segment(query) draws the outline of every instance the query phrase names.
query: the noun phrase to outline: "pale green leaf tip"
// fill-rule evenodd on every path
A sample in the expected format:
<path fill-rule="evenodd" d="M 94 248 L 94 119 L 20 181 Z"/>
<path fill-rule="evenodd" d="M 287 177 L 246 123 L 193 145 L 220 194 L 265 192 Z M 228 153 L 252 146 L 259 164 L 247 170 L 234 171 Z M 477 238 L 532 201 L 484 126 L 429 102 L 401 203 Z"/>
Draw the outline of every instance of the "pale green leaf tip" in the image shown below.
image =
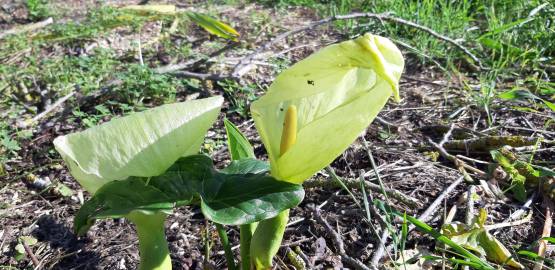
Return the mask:
<path fill-rule="evenodd" d="M 72 175 L 87 191 L 93 193 L 104 184 L 110 181 L 124 179 L 130 176 L 154 176 L 162 172 L 180 157 L 189 154 L 195 154 L 198 150 L 207 130 L 216 119 L 224 100 L 221 96 L 213 97 L 165 105 L 119 118 L 83 131 L 57 137 L 53 142 L 56 150 L 60 153 L 69 168 Z M 133 129 L 133 125 L 141 128 Z M 146 168 L 143 164 L 150 164 Z"/>
<path fill-rule="evenodd" d="M 368 33 L 365 34 L 354 41 L 367 50 L 372 58 L 371 68 L 373 68 L 380 77 L 389 83 L 393 92 L 394 100 L 398 103 L 400 100 L 399 85 L 400 76 L 404 67 L 404 59 L 400 51 L 389 39 Z"/>

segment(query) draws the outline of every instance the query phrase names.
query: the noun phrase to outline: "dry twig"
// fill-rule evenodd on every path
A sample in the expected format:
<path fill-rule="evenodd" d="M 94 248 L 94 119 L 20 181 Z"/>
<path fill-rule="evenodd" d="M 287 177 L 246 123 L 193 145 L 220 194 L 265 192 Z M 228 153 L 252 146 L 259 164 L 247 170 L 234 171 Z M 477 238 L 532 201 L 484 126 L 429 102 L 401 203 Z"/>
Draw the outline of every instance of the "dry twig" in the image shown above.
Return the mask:
<path fill-rule="evenodd" d="M 176 71 L 172 73 L 170 73 L 179 77 L 188 78 L 193 78 L 201 80 L 210 80 L 219 81 L 227 79 L 234 79 L 234 78 L 227 75 L 216 74 L 204 73 L 199 73 L 187 71 Z"/>
<path fill-rule="evenodd" d="M 444 145 L 449 139 L 452 135 L 452 133 L 455 128 L 455 124 L 453 123 L 452 123 L 449 128 L 449 129 L 444 135 L 442 139 L 439 144 L 439 146 L 443 147 Z"/>
<path fill-rule="evenodd" d="M 553 201 L 547 196 L 543 196 L 543 203 L 545 207 L 545 220 L 543 229 L 541 237 L 538 244 L 538 249 L 537 253 L 540 258 L 544 257 L 546 252 L 547 246 L 548 241 L 543 238 L 550 237 L 551 232 L 553 224 L 553 211 L 555 208 Z M 543 267 L 543 262 L 541 261 L 534 266 L 533 270 L 541 270 Z"/>
<path fill-rule="evenodd" d="M 305 26 L 294 29 L 283 33 L 279 35 L 259 48 L 249 55 L 248 55 L 236 65 L 232 73 L 232 77 L 241 77 L 249 71 L 252 67 L 251 61 L 260 54 L 265 51 L 269 50 L 271 46 L 291 35 L 293 35 L 305 31 L 313 29 L 321 25 L 327 24 L 335 21 L 362 18 L 375 19 L 381 21 L 387 21 L 408 26 L 425 32 L 439 39 L 449 43 L 461 50 L 477 63 L 481 68 L 482 66 L 481 61 L 468 49 L 454 40 L 446 36 L 440 34 L 429 28 L 410 21 L 391 16 L 389 13 L 383 13 L 379 14 L 373 13 L 351 13 L 353 14 L 340 15 L 336 15 L 320 20 L 311 23 Z"/>
<path fill-rule="evenodd" d="M 449 160 L 453 162 L 457 168 L 463 175 L 466 181 L 470 182 L 474 182 L 474 181 L 470 176 L 467 171 L 468 170 L 479 175 L 480 177 L 484 177 L 488 174 L 476 168 L 469 165 L 465 162 L 455 156 L 452 155 L 447 152 L 444 147 L 434 142 L 430 139 L 428 139 L 429 143 L 440 153 L 440 155 Z"/>
<path fill-rule="evenodd" d="M 531 211 L 528 215 L 522 219 L 514 221 L 506 222 L 499 223 L 490 225 L 485 225 L 484 228 L 489 231 L 489 230 L 493 230 L 507 227 L 511 227 L 520 225 L 528 223 L 531 221 L 532 213 Z"/>
<path fill-rule="evenodd" d="M 472 185 L 470 185 L 468 190 L 467 193 L 467 207 L 465 215 L 465 223 L 467 226 L 471 226 L 474 218 L 476 215 L 474 207 L 476 190 L 476 186 Z"/>
<path fill-rule="evenodd" d="M 53 104 L 44 111 L 40 113 L 31 119 L 22 123 L 21 126 L 23 128 L 27 127 L 36 122 L 48 114 L 61 105 L 75 94 L 75 91 L 72 91 L 72 92 L 63 97 L 59 99 Z"/>
<path fill-rule="evenodd" d="M 25 251 L 30 258 L 32 262 L 35 267 L 35 270 L 38 270 L 40 263 L 37 258 L 32 251 L 25 241 L 21 241 Z"/>
<path fill-rule="evenodd" d="M 447 187 L 418 218 L 421 222 L 426 222 L 430 221 L 433 216 L 432 215 L 440 205 L 443 201 L 457 186 L 463 182 L 464 177 L 461 176 Z M 413 230 L 415 227 L 415 225 L 410 225 L 408 229 L 409 232 Z"/>
<path fill-rule="evenodd" d="M 455 150 L 471 152 L 474 151 L 488 151 L 492 149 L 496 149 L 508 145 L 514 147 L 531 146 L 535 145 L 540 138 L 534 137 L 512 136 L 487 136 L 485 137 L 475 138 L 463 140 L 456 140 L 446 141 L 444 145 L 440 145 L 449 150 Z"/>
<path fill-rule="evenodd" d="M 529 210 L 531 205 L 536 197 L 538 193 L 539 192 L 534 192 L 520 208 L 509 216 L 504 222 L 505 223 L 516 220 L 518 218 L 524 214 L 525 212 Z"/>
<path fill-rule="evenodd" d="M 410 207 L 417 208 L 421 206 L 421 204 L 418 200 L 399 191 L 395 189 L 385 187 L 383 190 L 387 195 Z M 328 178 L 324 178 L 320 177 L 306 181 L 303 185 L 306 188 L 324 187 L 335 188 L 339 188 L 341 184 Z M 341 181 L 348 187 L 352 189 L 360 189 L 360 180 L 356 179 L 345 178 L 341 178 Z M 365 181 L 364 185 L 373 191 L 381 193 L 382 189 L 380 186 L 369 181 Z"/>
<path fill-rule="evenodd" d="M 39 22 L 26 25 L 19 27 L 15 27 L 13 28 L 0 33 L 0 39 L 2 39 L 10 35 L 23 33 L 37 30 L 38 29 L 43 28 L 53 23 L 53 17 L 52 19 L 51 17 Z"/>
<path fill-rule="evenodd" d="M 331 237 L 337 252 L 340 256 L 342 260 L 356 269 L 363 270 L 372 270 L 368 267 L 361 262 L 353 258 L 346 254 L 343 241 L 342 241 L 341 237 L 331 226 L 322 216 L 319 207 L 314 207 L 313 215 L 317 221 L 321 224 Z"/>
<path fill-rule="evenodd" d="M 193 60 L 181 63 L 175 64 L 171 64 L 164 66 L 159 67 L 154 69 L 154 72 L 160 74 L 178 72 L 176 71 L 187 69 L 191 69 L 193 70 L 197 68 L 201 65 L 210 61 L 228 50 L 233 48 L 237 46 L 236 43 L 231 43 L 218 50 L 209 54 L 207 58 L 203 58 L 198 60 Z"/>

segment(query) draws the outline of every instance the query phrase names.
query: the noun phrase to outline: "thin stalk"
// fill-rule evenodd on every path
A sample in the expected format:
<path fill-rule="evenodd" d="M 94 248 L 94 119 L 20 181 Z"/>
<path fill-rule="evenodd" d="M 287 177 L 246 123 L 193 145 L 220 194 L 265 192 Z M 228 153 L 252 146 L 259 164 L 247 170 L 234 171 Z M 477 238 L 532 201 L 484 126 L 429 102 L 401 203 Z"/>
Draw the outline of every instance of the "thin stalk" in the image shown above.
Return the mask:
<path fill-rule="evenodd" d="M 210 251 L 212 247 L 211 239 L 210 235 L 210 228 L 209 224 L 210 224 L 208 220 L 205 220 L 205 230 L 203 238 L 205 243 L 205 254 L 204 263 L 205 267 L 209 264 L 210 256 Z"/>
<path fill-rule="evenodd" d="M 360 203 L 358 201 L 355 196 L 351 191 L 345 184 L 341 178 L 336 174 L 334 169 L 330 166 L 328 164 L 325 169 L 328 174 L 330 174 L 331 178 L 338 183 L 341 187 L 343 189 L 349 194 L 355 203 L 358 207 L 361 207 Z"/>
<path fill-rule="evenodd" d="M 158 212 L 154 214 L 146 214 L 139 212 L 133 212 L 126 217 L 135 224 L 139 240 L 140 264 L 138 270 L 171 270 L 172 266 L 167 242 L 165 237 L 164 222 L 167 215 L 164 213 Z"/>
<path fill-rule="evenodd" d="M 289 208 L 279 214 L 275 217 L 261 221 L 258 226 L 254 235 L 251 241 L 251 253 L 253 262 L 257 270 L 263 270 L 272 269 L 272 260 L 279 250 L 289 218 Z"/>
<path fill-rule="evenodd" d="M 216 228 L 222 244 L 224 251 L 228 267 L 229 270 L 237 270 L 237 267 L 234 261 L 233 254 L 225 228 L 222 224 L 215 223 Z"/>
<path fill-rule="evenodd" d="M 251 240 L 257 226 L 257 223 L 253 223 L 240 226 L 240 245 L 241 267 L 242 270 L 251 270 L 251 256 L 250 252 Z"/>

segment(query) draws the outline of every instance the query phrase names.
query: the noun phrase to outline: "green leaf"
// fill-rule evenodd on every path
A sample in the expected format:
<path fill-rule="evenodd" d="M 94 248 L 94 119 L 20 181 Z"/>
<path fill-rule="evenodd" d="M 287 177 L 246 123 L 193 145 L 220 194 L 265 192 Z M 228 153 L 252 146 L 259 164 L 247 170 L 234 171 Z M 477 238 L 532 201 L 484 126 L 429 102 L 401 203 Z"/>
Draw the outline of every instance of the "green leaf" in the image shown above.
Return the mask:
<path fill-rule="evenodd" d="M 501 152 L 496 150 L 489 151 L 490 152 L 494 160 L 499 163 L 499 164 L 509 175 L 511 179 L 511 191 L 519 201 L 525 201 L 527 197 L 527 193 L 525 187 L 526 177 L 521 174 L 516 167 L 512 164 L 508 158 L 504 156 Z"/>
<path fill-rule="evenodd" d="M 542 99 L 540 100 L 549 108 L 553 111 L 555 112 L 555 104 L 546 100 Z"/>
<path fill-rule="evenodd" d="M 552 244 L 555 244 L 555 237 L 544 237 L 540 239 L 543 240 L 544 240 Z"/>
<path fill-rule="evenodd" d="M 218 114 L 224 99 L 220 96 L 165 105 L 113 120 L 102 125 L 93 127 L 84 131 L 58 137 L 54 141 L 55 148 L 61 154 L 74 178 L 86 189 L 92 193 L 108 182 L 115 180 L 122 180 L 132 176 L 147 177 L 159 175 L 165 171 L 180 157 L 198 153 L 206 132 L 212 125 Z"/>
<path fill-rule="evenodd" d="M 509 250 L 483 227 L 485 220 L 487 217 L 487 212 L 483 209 L 481 209 L 480 213 L 475 219 L 475 223 L 470 226 L 461 223 L 455 222 L 449 224 L 445 224 L 442 228 L 442 233 L 447 237 L 457 244 L 475 252 L 487 258 L 492 261 L 502 265 L 507 265 L 519 269 L 525 269 L 522 265 L 515 260 Z"/>
<path fill-rule="evenodd" d="M 225 117 L 224 123 L 228 140 L 228 147 L 232 160 L 239 160 L 245 158 L 256 158 L 252 147 L 248 140 L 234 124 Z"/>
<path fill-rule="evenodd" d="M 537 100 L 542 102 L 550 109 L 555 112 L 555 104 L 553 104 L 553 103 L 543 99 L 533 94 L 529 91 L 527 90 L 517 89 L 513 89 L 499 94 L 499 97 L 503 99 L 509 100 L 522 99 L 528 99 Z"/>
<path fill-rule="evenodd" d="M 520 27 L 525 24 L 529 22 L 534 20 L 534 18 L 530 17 L 525 18 L 519 19 L 510 23 L 504 24 L 498 27 L 491 30 L 479 37 L 478 36 L 478 40 L 482 40 L 483 38 L 495 35 L 511 30 L 511 29 Z"/>
<path fill-rule="evenodd" d="M 356 39 L 328 46 L 315 53 L 281 73 L 272 84 L 266 94 L 252 104 L 251 111 L 257 128 L 269 156 L 273 177 L 294 183 L 301 183 L 329 164 L 349 146 L 368 126 L 392 95 L 398 100 L 398 84 L 404 65 L 403 55 L 389 39 L 369 34 Z M 291 104 L 297 108 L 297 119 L 296 142 L 284 154 L 280 153 L 281 139 L 286 112 Z"/>
<path fill-rule="evenodd" d="M 509 250 L 498 240 L 486 230 L 482 229 L 478 234 L 478 241 L 480 245 L 483 249 L 485 253 L 487 258 L 492 261 L 502 265 L 507 265 L 513 268 L 520 269 L 524 269 L 524 266 L 515 260 Z"/>
<path fill-rule="evenodd" d="M 74 194 L 72 189 L 71 189 L 67 186 L 64 184 L 60 182 L 58 182 L 55 187 L 55 191 L 60 195 L 64 197 L 69 197 L 73 195 Z"/>
<path fill-rule="evenodd" d="M 544 258 L 540 256 L 537 253 L 525 250 L 521 250 L 516 253 L 519 254 L 519 255 L 528 257 L 534 260 L 540 260 Z"/>
<path fill-rule="evenodd" d="M 540 177 L 544 177 L 555 176 L 555 171 L 546 167 L 531 164 L 531 166 L 537 169 Z"/>
<path fill-rule="evenodd" d="M 129 214 L 134 211 L 140 211 L 148 213 L 161 211 L 170 212 L 173 207 L 192 203 L 196 198 L 200 198 L 201 209 L 206 218 L 220 224 L 234 225 L 251 223 L 276 216 L 280 212 L 295 206 L 301 202 L 304 196 L 304 191 L 301 186 L 277 180 L 273 177 L 262 174 L 249 173 L 244 175 L 223 173 L 215 170 L 211 160 L 206 156 L 200 154 L 181 158 L 162 175 L 148 178 L 138 177 L 131 177 L 125 180 L 109 182 L 100 188 L 89 201 L 85 202 L 75 218 L 75 229 L 77 233 L 84 234 L 93 223 L 95 219 L 102 218 L 121 217 Z M 249 166 L 253 172 L 259 171 L 258 166 Z"/>
<path fill-rule="evenodd" d="M 33 245 L 37 244 L 38 240 L 35 238 L 31 236 L 22 236 L 21 238 L 20 236 L 20 241 L 24 243 L 29 246 L 33 246 Z"/>
<path fill-rule="evenodd" d="M 402 228 L 401 233 L 401 248 L 400 246 L 401 251 L 404 251 L 408 235 L 408 225 L 406 217 L 406 213 L 405 211 L 403 218 Z M 363 183 L 363 181 L 360 182 Z"/>
<path fill-rule="evenodd" d="M 21 149 L 18 142 L 17 141 L 12 139 L 7 135 L 5 137 L 1 138 L 0 143 L 2 145 L 9 151 L 17 151 L 21 150 Z"/>
<path fill-rule="evenodd" d="M 450 247 L 462 256 L 469 259 L 473 262 L 481 266 L 481 269 L 491 269 L 491 270 L 495 269 L 487 263 L 483 261 L 472 253 L 470 252 L 464 247 L 452 240 L 447 236 L 436 231 L 431 227 L 427 224 L 411 216 L 407 216 L 408 221 L 414 224 L 419 229 L 435 238 L 437 240 L 445 244 Z"/>
<path fill-rule="evenodd" d="M 256 174 L 263 174 L 269 172 L 270 168 L 269 164 L 264 161 L 248 158 L 250 159 L 246 159 L 234 160 L 232 161 L 229 166 L 220 171 L 227 174 L 249 174 L 247 173 Z"/>
<path fill-rule="evenodd" d="M 194 12 L 186 12 L 187 16 L 194 22 L 201 26 L 203 28 L 210 33 L 223 38 L 235 41 L 238 41 L 237 36 L 238 38 L 239 34 L 235 29 L 228 25 L 209 16 L 200 13 Z"/>
<path fill-rule="evenodd" d="M 219 186 L 210 192 L 206 191 L 202 196 L 203 199 L 201 205 L 202 211 L 206 218 L 221 224 L 236 225 L 247 224 L 273 218 L 283 211 L 296 206 L 301 202 L 304 196 L 304 191 L 302 186 L 280 181 L 272 177 L 253 174 L 251 175 L 227 175 L 226 179 L 221 179 L 211 182 L 211 186 Z"/>
<path fill-rule="evenodd" d="M 18 261 L 22 260 L 25 256 L 26 253 L 24 248 L 23 244 L 18 244 L 14 247 L 15 255 L 14 253 L 14 258 L 17 262 Z"/>
<path fill-rule="evenodd" d="M 18 261 L 22 260 L 25 257 L 26 253 L 23 243 L 24 243 L 28 246 L 32 246 L 36 244 L 37 244 L 38 240 L 35 238 L 31 236 L 23 236 L 19 237 L 19 242 L 14 248 L 14 258 Z"/>
<path fill-rule="evenodd" d="M 405 215 L 395 210 L 389 206 L 384 204 L 384 202 L 379 200 L 374 200 L 374 204 L 375 204 L 380 208 L 385 209 L 386 212 L 392 213 L 400 217 L 405 218 L 409 222 L 416 226 L 420 230 L 429 235 L 438 241 L 439 241 L 450 247 L 460 255 L 468 259 L 472 262 L 480 266 L 478 269 L 483 269 L 494 270 L 495 268 L 475 255 L 464 247 L 452 240 L 447 236 L 433 229 L 432 227 L 416 218 L 409 215 Z"/>
<path fill-rule="evenodd" d="M 515 89 L 500 93 L 498 96 L 503 99 L 509 100 L 522 99 L 537 99 L 538 97 L 534 95 L 530 92 L 526 90 L 518 89 Z"/>

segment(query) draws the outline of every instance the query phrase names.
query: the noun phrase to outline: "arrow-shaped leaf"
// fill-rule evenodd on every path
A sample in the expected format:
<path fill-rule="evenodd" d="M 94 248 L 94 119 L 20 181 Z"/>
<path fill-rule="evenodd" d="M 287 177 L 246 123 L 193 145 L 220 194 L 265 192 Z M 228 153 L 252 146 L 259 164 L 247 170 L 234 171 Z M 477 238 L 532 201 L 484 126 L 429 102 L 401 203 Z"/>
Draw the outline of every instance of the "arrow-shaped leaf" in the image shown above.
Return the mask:
<path fill-rule="evenodd" d="M 238 41 L 237 36 L 238 38 L 239 34 L 235 29 L 228 25 L 209 16 L 200 13 L 194 12 L 187 12 L 188 17 L 194 22 L 201 26 L 203 28 L 210 33 L 223 38 L 235 41 Z"/>
<path fill-rule="evenodd" d="M 75 231 L 83 235 L 93 223 L 95 219 L 125 216 L 133 211 L 171 211 L 173 207 L 192 203 L 196 197 L 200 198 L 202 211 L 207 218 L 217 223 L 233 225 L 246 224 L 274 217 L 280 212 L 295 206 L 301 202 L 304 196 L 302 186 L 281 181 L 264 174 L 268 166 L 263 162 L 246 159 L 238 163 L 232 164 L 226 173 L 216 171 L 209 157 L 202 155 L 194 155 L 181 158 L 162 175 L 149 178 L 137 177 L 131 177 L 125 180 L 109 182 L 100 188 L 90 200 L 86 202 L 79 211 L 75 219 Z M 243 174 L 234 174 L 239 171 Z"/>
<path fill-rule="evenodd" d="M 224 119 L 224 123 L 228 140 L 228 145 L 232 160 L 237 160 L 247 158 L 256 158 L 252 147 L 248 140 L 234 124 L 226 118 Z"/>

